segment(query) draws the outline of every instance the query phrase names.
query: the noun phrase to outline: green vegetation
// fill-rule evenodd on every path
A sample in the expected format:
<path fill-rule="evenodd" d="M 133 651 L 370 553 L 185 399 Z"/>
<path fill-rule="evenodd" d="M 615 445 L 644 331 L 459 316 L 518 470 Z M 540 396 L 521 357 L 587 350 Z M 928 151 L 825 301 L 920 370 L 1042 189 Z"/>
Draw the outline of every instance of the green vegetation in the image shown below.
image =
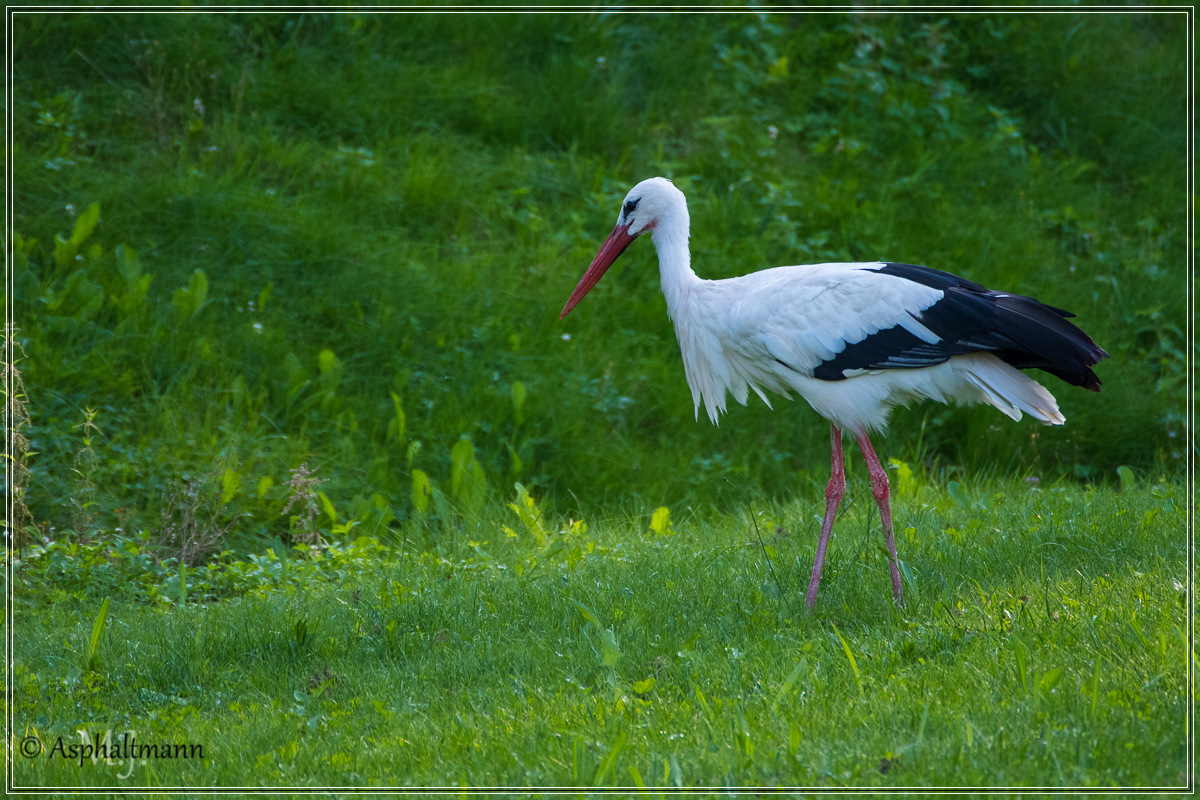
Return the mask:
<path fill-rule="evenodd" d="M 909 487 L 902 500 L 908 525 L 898 535 L 907 570 L 917 574 L 904 609 L 892 605 L 885 555 L 864 493 L 834 535 L 817 614 L 802 611 L 816 506 L 771 507 L 748 519 L 633 517 L 552 527 L 532 503 L 481 524 L 446 553 L 404 554 L 367 537 L 312 554 L 284 550 L 184 571 L 147 559 L 143 541 L 119 540 L 114 546 L 58 545 L 31 558 L 23 573 L 13 688 L 18 739 L 35 733 L 46 747 L 132 730 L 140 742 L 202 744 L 205 758 L 81 764 L 60 757 L 17 760 L 15 782 L 46 786 L 368 785 L 656 786 L 750 784 L 903 786 L 960 785 L 1170 786 L 1184 784 L 1187 640 L 1182 498 L 1170 486 L 1125 490 L 1033 487 L 1014 480 L 983 490 Z M 109 594 L 109 627 L 96 639 Z"/>
<path fill-rule="evenodd" d="M 78 729 L 204 745 L 204 757 L 123 766 L 41 757 L 15 760 L 15 785 L 726 785 L 1178 785 L 1186 782 L 1187 615 L 1185 450 L 1186 18 L 1182 14 L 978 15 L 171 15 L 41 12 L 13 16 L 12 275 L 13 361 L 5 365 L 15 461 L 9 481 L 14 647 L 10 684 L 15 737 L 80 744 Z M 893 608 L 868 494 L 851 505 L 834 536 L 816 614 L 801 611 L 828 462 L 826 425 L 802 403 L 733 409 L 718 428 L 694 421 L 650 246 L 636 247 L 566 322 L 557 315 L 636 180 L 669 175 L 688 193 L 696 271 L 714 279 L 785 263 L 884 258 L 930 265 L 1069 309 L 1110 354 L 1100 396 L 1048 381 L 1069 421 L 1061 429 L 1011 423 L 992 411 L 925 406 L 899 411 L 881 453 L 892 455 L 908 606 Z"/>

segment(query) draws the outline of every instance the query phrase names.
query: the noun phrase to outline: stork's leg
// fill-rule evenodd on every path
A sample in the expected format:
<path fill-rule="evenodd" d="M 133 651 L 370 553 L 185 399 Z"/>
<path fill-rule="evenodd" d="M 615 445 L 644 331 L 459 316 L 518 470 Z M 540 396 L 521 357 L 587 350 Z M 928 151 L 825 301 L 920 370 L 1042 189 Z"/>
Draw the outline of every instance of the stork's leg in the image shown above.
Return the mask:
<path fill-rule="evenodd" d="M 826 489 L 826 508 L 815 557 L 814 566 L 806 598 L 806 605 L 812 610 L 816 601 L 823 563 L 837 508 L 846 491 L 842 445 L 842 431 L 835 425 L 831 424 L 831 477 Z"/>
<path fill-rule="evenodd" d="M 890 556 L 890 570 L 894 597 L 898 605 L 903 605 L 901 582 L 898 567 L 898 558 L 895 544 L 889 497 L 889 482 L 884 469 L 874 451 L 868 437 L 865 432 L 855 435 L 868 467 L 873 494 L 879 507 L 887 545 Z"/>

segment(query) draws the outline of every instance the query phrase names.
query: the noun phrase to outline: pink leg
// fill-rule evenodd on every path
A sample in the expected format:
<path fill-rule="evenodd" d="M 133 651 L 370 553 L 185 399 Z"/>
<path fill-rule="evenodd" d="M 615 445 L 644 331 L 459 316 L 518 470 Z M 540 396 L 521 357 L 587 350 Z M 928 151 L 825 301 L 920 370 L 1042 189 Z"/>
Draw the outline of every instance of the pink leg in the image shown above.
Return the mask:
<path fill-rule="evenodd" d="M 810 610 L 815 606 L 823 563 L 837 508 L 846 491 L 842 444 L 842 431 L 835 425 L 831 424 L 831 477 L 826 489 L 826 508 L 814 562 L 814 566 L 806 598 L 806 603 Z"/>
<path fill-rule="evenodd" d="M 894 540 L 893 524 L 890 510 L 889 493 L 889 483 L 884 469 L 879 461 L 865 432 L 854 435 L 868 466 L 873 494 L 879 507 L 887 545 L 890 555 L 890 570 L 894 597 L 898 605 L 903 605 L 901 581 L 898 569 L 898 558 Z"/>

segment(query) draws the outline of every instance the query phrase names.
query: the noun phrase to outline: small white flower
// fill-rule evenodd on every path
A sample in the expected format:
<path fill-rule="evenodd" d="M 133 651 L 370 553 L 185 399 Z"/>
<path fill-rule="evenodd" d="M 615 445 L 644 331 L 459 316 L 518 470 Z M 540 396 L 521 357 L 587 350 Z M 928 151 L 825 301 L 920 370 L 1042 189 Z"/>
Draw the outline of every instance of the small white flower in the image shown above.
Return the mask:
<path fill-rule="evenodd" d="M 606 58 L 603 56 L 599 56 L 596 61 L 596 69 L 604 69 L 606 66 Z"/>
<path fill-rule="evenodd" d="M 254 332 L 261 335 L 263 332 L 263 327 L 262 323 L 257 322 L 252 325 Z"/>
<path fill-rule="evenodd" d="M 767 128 L 769 139 L 773 140 L 777 139 L 778 133 L 778 127 L 772 125 Z"/>
<path fill-rule="evenodd" d="M 571 337 L 569 333 L 564 333 L 561 337 L 563 341 L 570 341 Z"/>

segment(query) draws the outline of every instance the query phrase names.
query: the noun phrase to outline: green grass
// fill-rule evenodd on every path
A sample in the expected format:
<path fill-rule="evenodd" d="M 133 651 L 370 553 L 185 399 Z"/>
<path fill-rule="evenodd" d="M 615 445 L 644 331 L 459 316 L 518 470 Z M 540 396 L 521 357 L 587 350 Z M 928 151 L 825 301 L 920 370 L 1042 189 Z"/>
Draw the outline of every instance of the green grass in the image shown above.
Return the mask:
<path fill-rule="evenodd" d="M 780 580 L 773 581 L 754 528 L 745 516 L 678 520 L 652 531 L 649 519 L 624 516 L 548 537 L 543 547 L 514 514 L 484 520 L 446 552 L 402 555 L 368 539 L 272 570 L 227 566 L 242 584 L 209 601 L 200 574 L 180 606 L 175 586 L 152 602 L 113 601 L 91 670 L 81 666 L 99 606 L 97 593 L 70 592 L 48 608 L 39 600 L 47 555 L 29 559 L 18 577 L 13 713 L 18 737 L 35 732 L 44 744 L 133 730 L 138 741 L 203 744 L 205 760 L 159 761 L 133 768 L 49 759 L 16 760 L 15 784 L 105 786 L 336 785 L 650 786 L 1179 786 L 1186 783 L 1187 639 L 1183 500 L 1172 484 L 1116 490 L 1040 487 L 1013 480 L 947 492 L 914 485 L 900 504 L 900 553 L 912 575 L 904 609 L 893 606 L 880 536 L 871 527 L 866 493 L 838 521 L 816 613 L 804 613 L 802 600 L 818 524 L 815 504 L 756 509 L 757 522 Z"/>
<path fill-rule="evenodd" d="M 1186 563 L 1187 171 L 1187 17 L 1177 14 L 622 15 L 118 14 L 81 10 L 13 14 L 11 295 L 5 295 L 28 423 L 9 427 L 29 440 L 5 494 L 31 514 L 6 516 L 6 532 L 30 544 L 13 560 L 13 730 L 78 744 L 78 728 L 203 743 L 205 759 L 123 767 L 17 759 L 15 781 L 32 785 L 638 785 L 1177 785 L 1186 770 Z M 716 279 L 780 264 L 878 258 L 925 264 L 1069 309 L 1108 352 L 1099 396 L 1046 379 L 1069 421 L 1059 428 L 1009 422 L 990 410 L 921 406 L 897 411 L 881 454 L 894 460 L 898 534 L 909 605 L 895 610 L 864 484 L 835 534 L 816 614 L 801 611 L 828 463 L 827 426 L 803 403 L 733 408 L 718 428 L 695 420 L 649 246 L 635 247 L 565 322 L 557 315 L 635 181 L 668 175 L 688 194 L 696 271 Z"/>

